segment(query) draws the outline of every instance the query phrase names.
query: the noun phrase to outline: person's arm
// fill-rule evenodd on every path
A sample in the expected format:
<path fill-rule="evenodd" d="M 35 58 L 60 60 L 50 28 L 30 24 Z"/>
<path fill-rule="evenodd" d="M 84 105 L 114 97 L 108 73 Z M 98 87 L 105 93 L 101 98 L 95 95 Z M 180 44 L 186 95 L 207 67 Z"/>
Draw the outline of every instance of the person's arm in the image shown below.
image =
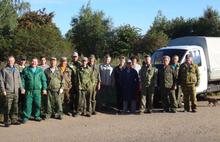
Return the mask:
<path fill-rule="evenodd" d="M 0 78 L 1 84 L 0 85 L 1 85 L 0 89 L 1 87 L 1 91 L 5 96 L 6 94 L 5 85 L 4 84 L 5 78 L 5 74 L 3 68 L 0 73 Z"/>
<path fill-rule="evenodd" d="M 198 65 L 194 65 L 196 66 L 196 73 L 197 81 L 195 85 L 197 88 L 199 86 L 200 82 L 200 75 L 198 67 Z"/>

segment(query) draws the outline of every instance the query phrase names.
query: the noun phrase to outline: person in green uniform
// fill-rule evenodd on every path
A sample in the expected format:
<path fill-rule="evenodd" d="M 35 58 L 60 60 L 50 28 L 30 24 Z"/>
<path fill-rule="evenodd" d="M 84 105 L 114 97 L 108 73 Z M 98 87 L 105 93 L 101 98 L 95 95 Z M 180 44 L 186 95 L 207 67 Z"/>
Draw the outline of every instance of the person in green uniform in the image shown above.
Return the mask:
<path fill-rule="evenodd" d="M 199 72 L 198 65 L 194 64 L 192 60 L 192 55 L 188 54 L 186 57 L 186 62 L 181 65 L 179 70 L 178 81 L 181 87 L 183 93 L 184 105 L 184 111 L 190 112 L 190 100 L 191 102 L 191 108 L 192 112 L 196 112 L 197 107 L 196 92 L 196 87 L 198 87 L 200 82 L 200 76 Z"/>
<path fill-rule="evenodd" d="M 151 57 L 149 55 L 145 55 L 145 63 L 141 68 L 140 72 L 139 72 L 141 88 L 141 103 L 140 112 L 150 113 L 152 112 L 153 104 L 153 99 L 156 83 L 157 85 L 157 72 L 158 72 L 156 68 L 151 64 Z"/>
<path fill-rule="evenodd" d="M 170 57 L 168 56 L 164 56 L 163 59 L 163 66 L 158 71 L 158 84 L 161 94 L 161 96 L 163 104 L 163 108 L 165 112 L 171 112 L 176 113 L 176 109 L 177 107 L 175 93 L 172 92 L 175 91 L 176 86 L 175 73 L 171 66 L 169 65 L 170 61 Z"/>
<path fill-rule="evenodd" d="M 95 64 L 96 60 L 95 55 L 91 55 L 89 59 L 89 63 L 88 64 L 90 68 L 91 66 L 92 72 L 92 78 L 93 76 L 92 83 L 91 98 L 92 111 L 92 115 L 95 115 L 96 113 L 96 95 L 98 90 L 99 92 L 100 88 L 100 80 L 101 82 L 99 71 L 99 67 Z"/>
<path fill-rule="evenodd" d="M 44 95 L 48 94 L 47 93 L 46 88 L 47 90 L 47 80 L 43 70 L 39 67 L 38 66 L 38 60 L 37 58 L 33 58 L 30 66 L 25 68 L 22 73 L 22 83 L 25 90 L 25 105 L 24 107 L 22 119 L 22 123 L 26 123 L 30 117 L 32 113 L 32 104 L 34 108 L 33 109 L 34 111 L 33 116 L 36 121 L 41 121 L 40 113 L 41 103 L 41 94 Z"/>
<path fill-rule="evenodd" d="M 46 118 L 55 117 L 53 118 L 60 119 L 61 121 L 63 113 L 62 100 L 62 95 L 64 88 L 64 80 L 61 72 L 57 67 L 57 60 L 55 57 L 51 57 L 50 62 L 50 67 L 45 70 L 45 74 L 47 79 L 47 97 L 48 102 L 47 107 L 47 114 Z"/>
<path fill-rule="evenodd" d="M 77 73 L 76 79 L 77 89 L 79 96 L 78 102 L 78 106 L 76 114 L 76 116 L 78 115 L 82 115 L 90 117 L 92 112 L 91 111 L 91 97 L 92 83 L 93 85 L 92 79 L 93 79 L 92 75 L 92 70 L 88 65 L 88 58 L 86 57 L 85 56 L 82 60 L 82 64 L 80 68 L 77 69 Z"/>
<path fill-rule="evenodd" d="M 72 89 L 73 75 L 73 71 L 68 64 L 67 57 L 62 57 L 60 61 L 60 63 L 58 67 L 58 68 L 61 72 L 61 74 L 64 80 L 64 87 L 63 87 L 64 89 L 62 94 L 60 95 L 62 95 L 62 99 L 63 107 L 64 114 L 66 114 L 70 116 L 74 114 L 71 113 L 73 113 L 72 100 L 71 100 L 73 91 Z"/>

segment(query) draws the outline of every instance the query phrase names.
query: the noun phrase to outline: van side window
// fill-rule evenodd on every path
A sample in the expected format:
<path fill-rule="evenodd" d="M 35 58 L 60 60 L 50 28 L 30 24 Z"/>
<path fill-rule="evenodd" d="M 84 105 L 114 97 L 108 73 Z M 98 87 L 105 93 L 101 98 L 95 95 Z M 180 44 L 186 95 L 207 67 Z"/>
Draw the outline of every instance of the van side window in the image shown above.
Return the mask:
<path fill-rule="evenodd" d="M 201 62 L 201 58 L 200 51 L 199 50 L 196 50 L 188 52 L 193 56 L 193 63 L 198 65 L 199 66 L 203 65 L 202 64 Z"/>

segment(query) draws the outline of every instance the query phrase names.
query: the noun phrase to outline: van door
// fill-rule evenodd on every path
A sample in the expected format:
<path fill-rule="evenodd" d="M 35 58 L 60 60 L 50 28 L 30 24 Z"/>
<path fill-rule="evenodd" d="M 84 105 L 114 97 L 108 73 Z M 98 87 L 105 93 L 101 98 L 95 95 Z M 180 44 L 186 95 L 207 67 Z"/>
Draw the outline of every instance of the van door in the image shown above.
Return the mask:
<path fill-rule="evenodd" d="M 197 94 L 198 94 L 203 92 L 207 90 L 208 84 L 207 66 L 204 52 L 202 48 L 200 49 L 195 49 L 191 51 L 189 51 L 189 55 L 190 53 L 193 57 L 193 63 L 197 64 L 199 69 L 200 77 L 200 83 L 199 88 L 198 86 L 196 90 Z"/>

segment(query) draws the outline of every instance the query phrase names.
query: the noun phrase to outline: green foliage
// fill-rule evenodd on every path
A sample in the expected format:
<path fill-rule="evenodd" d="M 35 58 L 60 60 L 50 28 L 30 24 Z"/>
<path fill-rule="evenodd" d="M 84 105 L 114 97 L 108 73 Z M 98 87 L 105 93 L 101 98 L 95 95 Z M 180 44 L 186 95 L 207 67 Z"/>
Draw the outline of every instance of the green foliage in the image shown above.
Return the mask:
<path fill-rule="evenodd" d="M 82 7 L 80 11 L 79 16 L 75 16 L 72 20 L 72 29 L 70 30 L 71 36 L 69 35 L 70 38 L 72 38 L 72 42 L 77 50 L 81 53 L 86 56 L 90 55 L 92 53 L 97 55 L 102 56 L 105 51 L 108 52 L 108 46 L 107 44 L 108 40 L 108 36 L 110 32 L 111 28 L 111 21 L 109 18 L 105 18 L 105 14 L 101 11 L 92 11 L 90 4 L 86 4 L 88 5 Z"/>
<path fill-rule="evenodd" d="M 136 27 L 130 26 L 132 25 L 126 24 L 128 25 L 121 26 L 115 29 L 113 33 L 113 37 L 111 43 L 111 54 L 114 56 L 119 56 L 121 54 L 128 55 L 132 53 L 135 49 L 139 40 L 141 40 L 141 35 L 139 33 L 140 31 L 141 30 Z"/>

